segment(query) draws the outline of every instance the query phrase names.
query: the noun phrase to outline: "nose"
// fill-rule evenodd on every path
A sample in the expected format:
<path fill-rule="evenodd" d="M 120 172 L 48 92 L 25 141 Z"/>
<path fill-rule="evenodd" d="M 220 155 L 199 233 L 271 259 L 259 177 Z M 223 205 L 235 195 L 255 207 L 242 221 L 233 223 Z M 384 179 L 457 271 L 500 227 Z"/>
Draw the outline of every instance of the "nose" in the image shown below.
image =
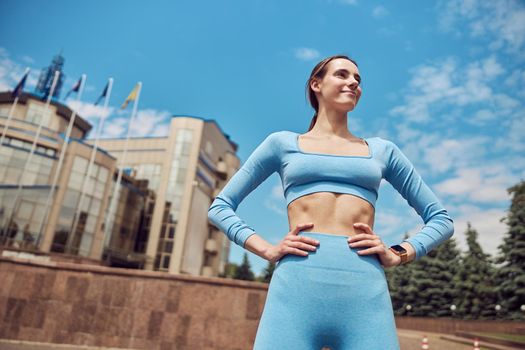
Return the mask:
<path fill-rule="evenodd" d="M 359 85 L 359 81 L 352 77 L 350 77 L 348 83 L 349 87 L 353 89 L 353 90 L 357 89 L 358 85 Z"/>

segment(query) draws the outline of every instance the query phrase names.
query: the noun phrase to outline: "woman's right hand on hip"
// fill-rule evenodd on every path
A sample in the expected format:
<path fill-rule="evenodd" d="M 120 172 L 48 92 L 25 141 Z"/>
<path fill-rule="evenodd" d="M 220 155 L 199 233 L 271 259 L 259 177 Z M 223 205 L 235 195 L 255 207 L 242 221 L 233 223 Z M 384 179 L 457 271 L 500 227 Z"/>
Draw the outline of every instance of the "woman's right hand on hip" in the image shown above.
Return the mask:
<path fill-rule="evenodd" d="M 314 226 L 313 222 L 304 224 L 299 224 L 292 230 L 276 245 L 268 249 L 267 256 L 267 260 L 268 260 L 274 263 L 281 259 L 285 254 L 291 254 L 303 256 L 307 256 L 309 251 L 316 251 L 319 241 L 305 236 L 299 236 L 300 231 Z"/>

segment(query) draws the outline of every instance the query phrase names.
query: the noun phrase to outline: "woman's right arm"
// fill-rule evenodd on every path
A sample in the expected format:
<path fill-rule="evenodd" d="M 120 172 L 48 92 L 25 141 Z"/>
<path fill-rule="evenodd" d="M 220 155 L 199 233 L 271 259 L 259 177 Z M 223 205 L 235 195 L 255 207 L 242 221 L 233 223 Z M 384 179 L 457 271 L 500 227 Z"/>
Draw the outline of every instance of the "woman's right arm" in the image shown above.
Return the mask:
<path fill-rule="evenodd" d="M 279 170 L 280 164 L 280 149 L 278 137 L 279 133 L 272 133 L 256 148 L 241 167 L 232 177 L 214 200 L 208 210 L 208 219 L 223 232 L 231 241 L 265 259 L 276 262 L 283 254 L 292 253 L 301 255 L 308 254 L 303 251 L 297 252 L 301 249 L 313 250 L 310 245 L 315 241 L 307 237 L 297 235 L 299 230 L 312 226 L 308 225 L 299 225 L 294 230 L 290 231 L 278 245 L 274 246 L 255 233 L 254 229 L 245 223 L 235 212 L 242 200 L 274 172 Z"/>
<path fill-rule="evenodd" d="M 241 167 L 231 178 L 214 200 L 208 210 L 208 218 L 215 226 L 225 233 L 230 240 L 243 248 L 247 238 L 256 233 L 255 230 L 244 222 L 235 212 L 242 200 L 274 172 L 278 170 L 280 165 L 279 154 L 278 133 L 272 133 L 266 137 L 263 141 L 252 153 Z"/>

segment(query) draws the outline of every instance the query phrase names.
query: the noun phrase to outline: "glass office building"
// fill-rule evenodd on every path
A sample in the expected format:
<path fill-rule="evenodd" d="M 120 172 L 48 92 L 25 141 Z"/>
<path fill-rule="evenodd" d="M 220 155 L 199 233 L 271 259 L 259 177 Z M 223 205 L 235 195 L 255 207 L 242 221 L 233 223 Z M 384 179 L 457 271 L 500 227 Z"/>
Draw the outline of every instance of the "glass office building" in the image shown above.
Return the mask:
<path fill-rule="evenodd" d="M 24 92 L 13 110 L 13 117 L 0 148 L 0 249 L 45 254 L 52 258 L 68 258 L 84 262 L 196 275 L 217 276 L 223 273 L 229 252 L 229 240 L 207 221 L 207 209 L 214 197 L 239 167 L 239 160 L 235 154 L 237 147 L 220 129 L 215 121 L 189 116 L 173 116 L 167 137 L 135 138 L 130 139 L 126 164 L 113 209 L 109 210 L 116 184 L 118 159 L 123 155 L 124 139 L 102 139 L 95 154 L 91 141 L 85 139 L 92 126 L 80 116 L 76 116 L 69 144 L 64 144 L 64 133 L 74 111 L 54 99 L 47 110 L 39 96 Z M 2 92 L 0 96 L 0 131 L 4 130 L 13 101 L 10 92 Z M 60 154 L 65 151 L 64 161 L 59 165 Z M 53 188 L 53 180 L 58 171 L 57 183 Z M 34 140 L 41 123 L 40 136 Z"/>

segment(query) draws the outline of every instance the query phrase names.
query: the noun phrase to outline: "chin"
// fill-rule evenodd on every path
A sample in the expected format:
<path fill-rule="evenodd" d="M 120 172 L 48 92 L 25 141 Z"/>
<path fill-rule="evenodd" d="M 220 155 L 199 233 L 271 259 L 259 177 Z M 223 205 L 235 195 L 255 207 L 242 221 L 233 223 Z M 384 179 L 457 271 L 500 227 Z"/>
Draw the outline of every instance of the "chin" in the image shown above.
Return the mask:
<path fill-rule="evenodd" d="M 341 110 L 343 110 L 348 113 L 349 112 L 353 111 L 356 108 L 357 104 L 355 104 L 351 103 L 353 104 L 349 104 L 342 106 L 341 105 Z"/>

